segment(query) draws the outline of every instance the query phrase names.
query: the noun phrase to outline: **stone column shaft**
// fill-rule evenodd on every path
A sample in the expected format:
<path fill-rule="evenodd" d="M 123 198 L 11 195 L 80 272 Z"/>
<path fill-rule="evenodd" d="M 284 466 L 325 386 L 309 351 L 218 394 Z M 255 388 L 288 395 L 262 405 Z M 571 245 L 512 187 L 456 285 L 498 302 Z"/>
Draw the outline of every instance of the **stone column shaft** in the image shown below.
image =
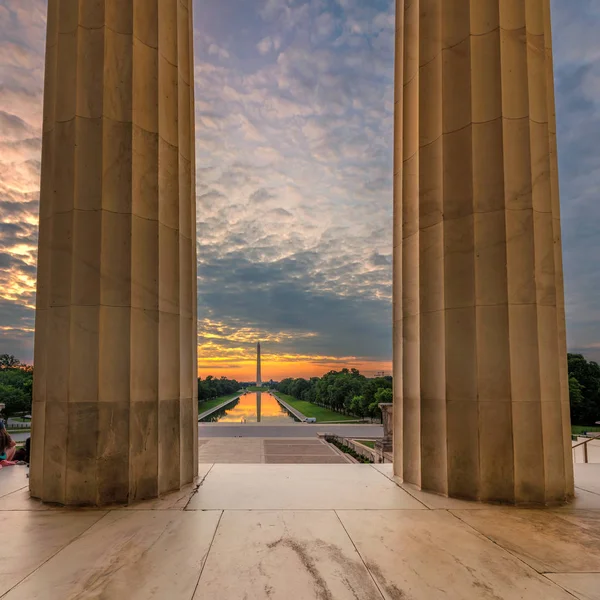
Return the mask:
<path fill-rule="evenodd" d="M 30 490 L 34 497 L 67 505 L 99 505 L 154 497 L 192 481 L 197 471 L 196 246 L 192 0 L 49 0 L 44 112 L 35 352 L 35 370 Z"/>
<path fill-rule="evenodd" d="M 394 302 L 395 470 L 404 480 L 440 494 L 486 501 L 543 504 L 563 501 L 573 493 L 562 264 L 549 0 L 397 0 L 394 201 Z"/>

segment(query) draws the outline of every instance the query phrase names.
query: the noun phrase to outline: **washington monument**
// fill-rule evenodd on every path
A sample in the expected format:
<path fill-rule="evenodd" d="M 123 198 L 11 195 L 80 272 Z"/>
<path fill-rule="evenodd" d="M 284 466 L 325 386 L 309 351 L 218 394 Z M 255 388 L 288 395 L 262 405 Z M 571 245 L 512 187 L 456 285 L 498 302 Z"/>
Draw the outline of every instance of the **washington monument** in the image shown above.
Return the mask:
<path fill-rule="evenodd" d="M 259 388 L 262 384 L 261 373 L 261 353 L 260 342 L 258 342 L 257 345 L 257 367 L 256 384 Z"/>

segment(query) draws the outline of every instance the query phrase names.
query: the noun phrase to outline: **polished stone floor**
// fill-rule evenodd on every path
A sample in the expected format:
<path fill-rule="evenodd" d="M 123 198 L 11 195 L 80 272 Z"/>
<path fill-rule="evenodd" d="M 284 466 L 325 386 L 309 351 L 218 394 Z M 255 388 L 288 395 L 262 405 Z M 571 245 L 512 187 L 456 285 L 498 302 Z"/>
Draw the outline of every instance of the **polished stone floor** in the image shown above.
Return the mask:
<path fill-rule="evenodd" d="M 8 600 L 140 599 L 289 600 L 471 600 L 600 600 L 600 465 L 576 465 L 577 498 L 571 506 L 549 510 L 513 509 L 452 500 L 424 493 L 394 481 L 390 465 L 202 464 L 198 485 L 150 502 L 107 510 L 62 510 L 28 499 L 26 467 L 0 469 L 0 519 L 3 542 L 0 546 L 0 598 Z"/>

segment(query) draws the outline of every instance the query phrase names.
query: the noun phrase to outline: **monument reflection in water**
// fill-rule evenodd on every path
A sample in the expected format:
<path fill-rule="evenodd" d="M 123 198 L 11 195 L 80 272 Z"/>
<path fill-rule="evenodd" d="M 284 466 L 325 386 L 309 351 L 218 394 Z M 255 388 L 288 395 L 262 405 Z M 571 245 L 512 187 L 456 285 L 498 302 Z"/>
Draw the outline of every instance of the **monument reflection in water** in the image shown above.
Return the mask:
<path fill-rule="evenodd" d="M 203 422 L 238 423 L 256 423 L 258 422 L 267 424 L 276 423 L 290 423 L 297 420 L 284 409 L 271 394 L 263 392 L 252 392 L 244 394 L 236 401 L 203 419 Z"/>

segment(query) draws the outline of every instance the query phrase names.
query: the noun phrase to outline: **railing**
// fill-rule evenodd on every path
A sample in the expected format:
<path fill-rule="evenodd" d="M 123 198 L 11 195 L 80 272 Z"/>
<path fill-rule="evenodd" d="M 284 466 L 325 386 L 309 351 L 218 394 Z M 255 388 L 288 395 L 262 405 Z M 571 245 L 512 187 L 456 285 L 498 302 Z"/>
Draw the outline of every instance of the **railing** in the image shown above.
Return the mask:
<path fill-rule="evenodd" d="M 572 451 L 581 446 L 583 446 L 584 459 L 584 463 L 589 463 L 588 456 L 588 444 L 595 440 L 600 440 L 600 434 L 589 438 L 578 443 L 572 446 Z M 573 459 L 575 456 L 573 453 Z"/>

